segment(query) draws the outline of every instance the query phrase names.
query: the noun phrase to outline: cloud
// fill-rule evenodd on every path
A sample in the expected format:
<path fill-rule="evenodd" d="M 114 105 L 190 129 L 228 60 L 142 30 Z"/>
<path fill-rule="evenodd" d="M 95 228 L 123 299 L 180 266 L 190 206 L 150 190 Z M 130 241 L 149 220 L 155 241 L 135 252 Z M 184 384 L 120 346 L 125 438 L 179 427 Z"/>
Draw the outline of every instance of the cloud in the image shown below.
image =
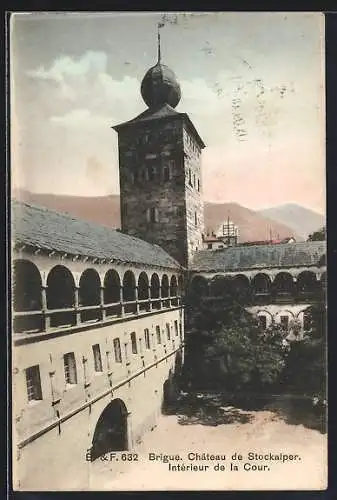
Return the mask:
<path fill-rule="evenodd" d="M 262 66 L 251 70 L 238 59 L 229 70 L 219 70 L 212 82 L 206 77 L 181 79 L 182 98 L 177 110 L 188 113 L 207 146 L 203 154 L 204 192 L 205 198 L 220 201 L 233 200 L 253 206 L 270 200 L 295 196 L 293 187 L 301 191 L 301 181 L 308 195 L 317 200 L 313 187 L 320 183 L 322 157 L 318 144 L 323 128 L 319 108 L 320 91 L 316 82 L 309 81 L 305 75 L 296 77 L 292 68 L 286 71 L 278 70 L 272 73 Z M 111 74 L 108 73 L 108 58 L 105 52 L 87 51 L 79 57 L 60 56 L 49 64 L 28 70 L 30 94 L 29 101 L 25 97 L 26 86 L 21 89 L 22 95 L 16 105 L 18 121 L 22 126 L 14 141 L 16 146 L 15 163 L 21 163 L 22 170 L 34 173 L 21 180 L 28 189 L 43 191 L 98 195 L 118 191 L 117 137 L 111 129 L 112 125 L 131 119 L 145 109 L 140 93 L 140 80 L 137 75 L 113 78 L 113 66 L 110 61 Z M 252 64 L 252 55 L 249 51 L 243 55 Z M 240 126 L 244 131 L 243 139 L 239 132 Z"/>

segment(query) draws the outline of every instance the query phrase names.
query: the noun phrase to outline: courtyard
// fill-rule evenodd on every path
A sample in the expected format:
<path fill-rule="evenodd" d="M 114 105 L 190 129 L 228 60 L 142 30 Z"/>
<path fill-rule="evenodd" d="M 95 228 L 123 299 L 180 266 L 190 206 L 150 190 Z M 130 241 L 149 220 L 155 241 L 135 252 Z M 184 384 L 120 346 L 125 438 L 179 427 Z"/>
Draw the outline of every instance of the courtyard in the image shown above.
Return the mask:
<path fill-rule="evenodd" d="M 326 489 L 327 439 L 322 419 L 305 410 L 293 412 L 293 402 L 287 397 L 276 397 L 264 405 L 230 405 L 223 402 L 223 398 L 212 395 L 200 395 L 182 402 L 172 413 L 160 416 L 156 428 L 147 434 L 137 448 L 124 454 L 118 453 L 112 457 L 107 456 L 90 464 L 90 489 L 115 491 L 122 490 L 264 490 Z"/>

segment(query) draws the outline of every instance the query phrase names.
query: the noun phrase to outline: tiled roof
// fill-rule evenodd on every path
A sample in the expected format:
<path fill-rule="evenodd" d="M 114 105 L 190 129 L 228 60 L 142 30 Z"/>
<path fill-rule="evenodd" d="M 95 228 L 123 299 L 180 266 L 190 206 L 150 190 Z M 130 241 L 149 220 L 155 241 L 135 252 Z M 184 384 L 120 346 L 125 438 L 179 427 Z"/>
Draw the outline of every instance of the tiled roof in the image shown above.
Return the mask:
<path fill-rule="evenodd" d="M 181 117 L 185 120 L 190 127 L 194 133 L 201 147 L 204 149 L 205 145 L 199 134 L 194 126 L 187 113 L 182 113 L 177 111 L 168 104 L 165 104 L 159 108 L 149 108 L 134 118 L 126 122 L 117 125 L 112 127 L 113 129 L 117 131 L 122 128 L 140 123 L 146 122 L 159 119 Z"/>
<path fill-rule="evenodd" d="M 192 270 L 197 271 L 216 272 L 220 271 L 224 272 L 258 268 L 289 267 L 296 267 L 318 265 L 321 258 L 326 252 L 326 242 L 321 241 L 315 242 L 304 242 L 273 245 L 239 246 L 215 250 L 202 250 L 196 253 L 192 263 Z"/>
<path fill-rule="evenodd" d="M 77 219 L 65 213 L 60 213 L 49 209 L 20 202 L 12 201 L 12 237 L 14 242 L 22 243 L 37 248 L 70 254 L 137 264 L 173 268 L 178 268 L 179 264 L 166 252 L 160 247 L 109 228 Z"/>

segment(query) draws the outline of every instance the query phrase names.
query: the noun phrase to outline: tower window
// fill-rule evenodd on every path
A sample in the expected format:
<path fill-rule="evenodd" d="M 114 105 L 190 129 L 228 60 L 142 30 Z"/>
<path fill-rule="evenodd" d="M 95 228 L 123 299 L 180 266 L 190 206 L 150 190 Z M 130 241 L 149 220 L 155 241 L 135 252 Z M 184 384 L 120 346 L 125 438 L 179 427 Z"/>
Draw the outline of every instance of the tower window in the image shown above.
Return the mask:
<path fill-rule="evenodd" d="M 133 332 L 131 334 L 131 342 L 132 352 L 133 354 L 137 354 L 137 343 L 136 334 L 137 333 Z"/>
<path fill-rule="evenodd" d="M 156 207 L 150 207 L 147 211 L 147 218 L 149 222 L 153 223 L 158 222 L 158 211 Z"/>
<path fill-rule="evenodd" d="M 192 177 L 191 170 L 187 171 L 189 172 L 189 185 L 192 186 Z"/>
<path fill-rule="evenodd" d="M 165 183 L 171 179 L 171 166 L 170 164 L 171 162 L 167 163 L 165 163 L 163 167 L 163 179 Z"/>
<path fill-rule="evenodd" d="M 115 338 L 113 341 L 115 358 L 116 363 L 122 363 L 122 358 L 121 351 L 120 340 L 119 338 Z"/>
<path fill-rule="evenodd" d="M 198 179 L 197 184 L 197 188 L 199 192 L 200 190 L 200 180 Z"/>
<path fill-rule="evenodd" d="M 40 376 L 39 364 L 34 366 L 30 367 L 25 370 L 26 375 L 26 379 L 27 391 L 28 401 L 41 400 L 42 398 L 42 394 Z"/>
<path fill-rule="evenodd" d="M 103 368 L 102 363 L 100 348 L 99 344 L 96 344 L 92 346 L 92 347 L 94 359 L 94 366 L 95 372 L 103 372 Z"/>
<path fill-rule="evenodd" d="M 76 362 L 74 352 L 69 352 L 71 353 L 67 353 L 63 356 L 64 360 L 64 368 L 65 378 L 66 384 L 74 385 L 77 384 L 77 377 Z"/>
<path fill-rule="evenodd" d="M 148 179 L 150 182 L 155 180 L 156 178 L 157 173 L 156 168 L 154 165 L 150 165 L 148 168 Z"/>
<path fill-rule="evenodd" d="M 197 212 L 195 212 L 194 216 L 195 214 L 195 226 L 199 225 L 198 224 Z"/>
<path fill-rule="evenodd" d="M 195 188 L 196 185 L 196 177 L 194 174 L 193 179 L 193 184 Z"/>

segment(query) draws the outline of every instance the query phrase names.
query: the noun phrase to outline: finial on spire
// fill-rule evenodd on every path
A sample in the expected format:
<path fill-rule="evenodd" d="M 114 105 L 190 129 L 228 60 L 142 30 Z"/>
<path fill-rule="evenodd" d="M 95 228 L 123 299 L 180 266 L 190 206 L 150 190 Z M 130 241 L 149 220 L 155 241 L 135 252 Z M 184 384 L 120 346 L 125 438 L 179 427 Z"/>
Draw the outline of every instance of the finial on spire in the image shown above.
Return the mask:
<path fill-rule="evenodd" d="M 160 28 L 164 27 L 164 23 L 160 22 L 157 26 L 157 36 L 158 54 L 158 63 L 162 62 L 161 61 L 161 54 L 160 37 Z"/>

